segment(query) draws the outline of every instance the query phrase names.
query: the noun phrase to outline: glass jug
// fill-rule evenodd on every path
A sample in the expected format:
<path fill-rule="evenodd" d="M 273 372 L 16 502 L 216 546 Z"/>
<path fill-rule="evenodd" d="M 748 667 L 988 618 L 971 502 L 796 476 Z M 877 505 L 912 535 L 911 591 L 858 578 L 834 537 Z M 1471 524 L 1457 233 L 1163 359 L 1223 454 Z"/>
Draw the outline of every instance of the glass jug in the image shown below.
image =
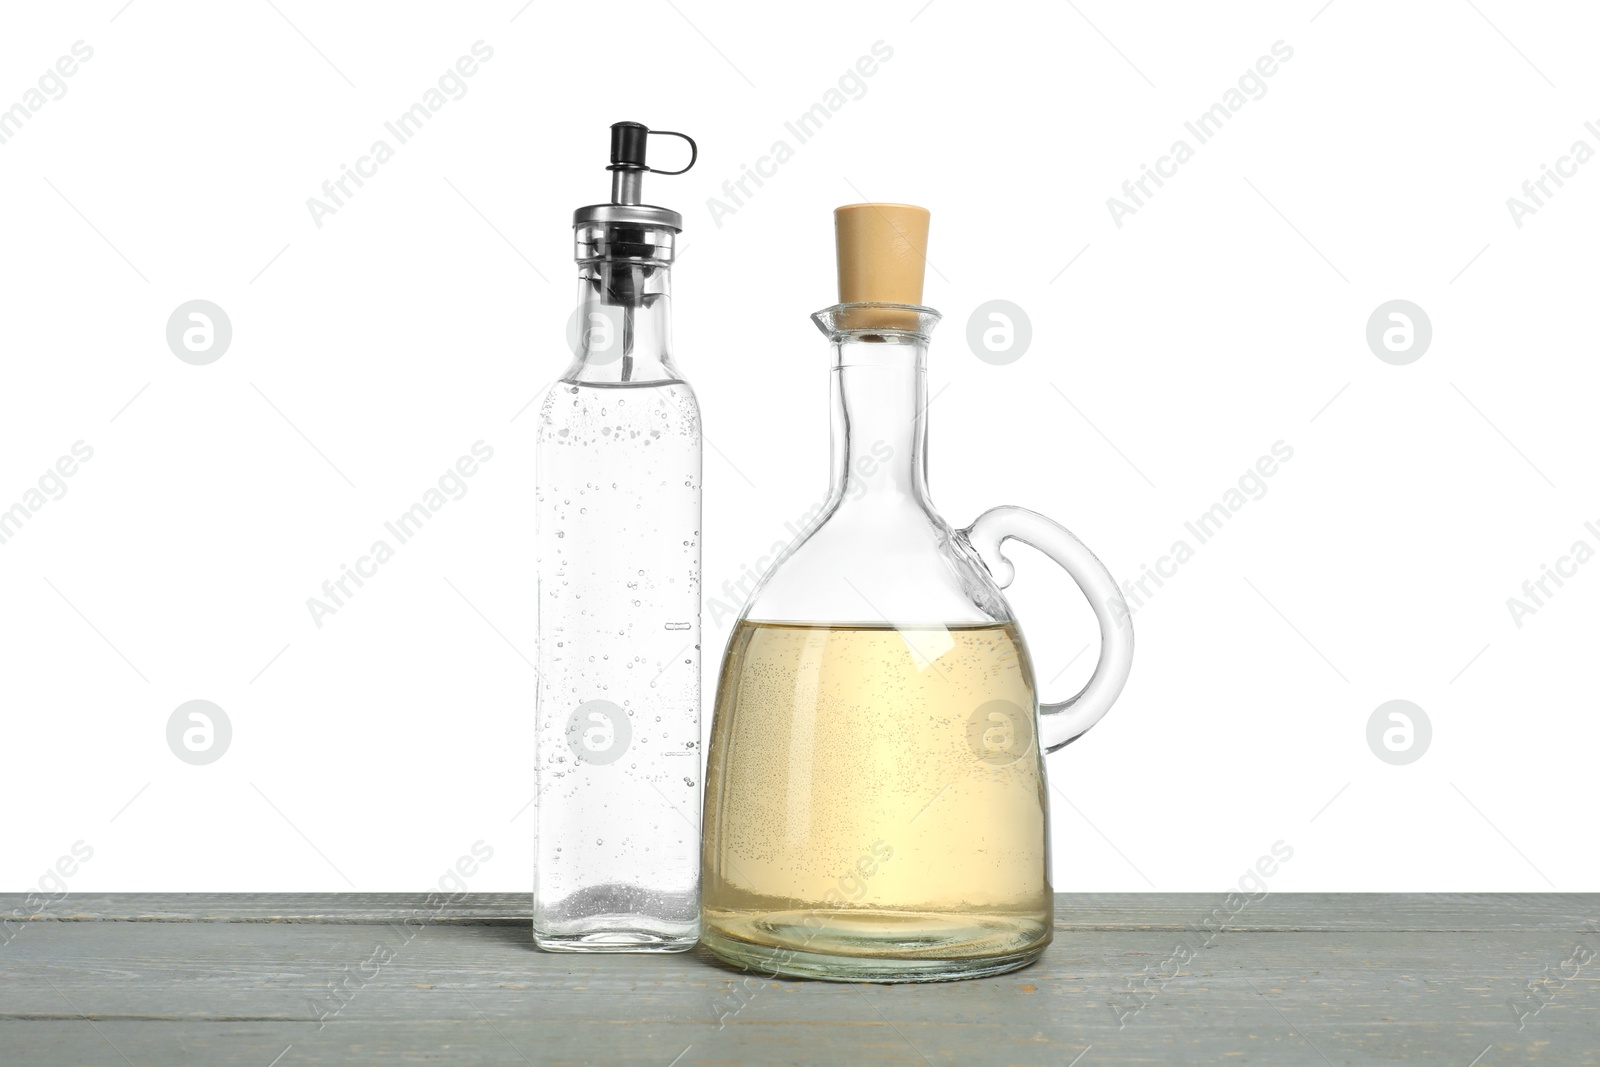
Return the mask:
<path fill-rule="evenodd" d="M 765 973 L 861 981 L 932 981 L 996 974 L 1032 963 L 1051 940 L 1053 911 L 1044 756 L 1086 732 L 1108 709 L 1128 678 L 1133 646 L 1131 619 L 1112 575 L 1072 533 L 1041 515 L 1016 507 L 995 507 L 964 530 L 955 530 L 936 512 L 927 491 L 925 357 L 938 312 L 914 304 L 859 302 L 838 305 L 813 316 L 833 346 L 831 497 L 806 532 L 783 553 L 757 586 L 734 628 L 723 662 L 709 748 L 702 855 L 702 941 L 719 959 Z M 1039 705 L 1029 650 L 1002 593 L 1014 571 L 999 549 L 1008 538 L 1034 546 L 1068 570 L 1093 607 L 1101 628 L 1100 659 L 1084 691 L 1060 703 Z"/>

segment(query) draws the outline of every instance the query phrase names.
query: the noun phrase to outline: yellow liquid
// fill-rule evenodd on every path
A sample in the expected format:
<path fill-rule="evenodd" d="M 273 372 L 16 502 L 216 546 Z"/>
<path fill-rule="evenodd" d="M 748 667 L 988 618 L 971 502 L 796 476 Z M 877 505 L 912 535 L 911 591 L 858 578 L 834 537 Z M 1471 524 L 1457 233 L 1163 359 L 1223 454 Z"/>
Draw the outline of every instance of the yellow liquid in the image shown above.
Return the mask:
<path fill-rule="evenodd" d="M 1035 730 L 1035 700 L 1026 648 L 1013 624 L 952 627 L 831 626 L 743 622 L 735 630 L 725 657 L 709 752 L 702 867 L 703 941 L 721 958 L 768 972 L 858 980 L 907 981 L 966 977 L 1012 969 L 1034 960 L 1050 939 L 1052 914 L 1044 770 Z"/>

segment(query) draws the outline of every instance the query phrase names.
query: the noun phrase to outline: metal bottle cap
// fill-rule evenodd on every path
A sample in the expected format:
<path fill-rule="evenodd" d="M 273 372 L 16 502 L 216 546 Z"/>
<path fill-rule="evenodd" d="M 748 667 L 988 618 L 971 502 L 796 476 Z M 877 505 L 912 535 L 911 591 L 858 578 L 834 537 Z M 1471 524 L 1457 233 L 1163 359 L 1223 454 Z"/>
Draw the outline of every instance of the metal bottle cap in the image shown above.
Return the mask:
<path fill-rule="evenodd" d="M 681 233 L 683 219 L 677 211 L 641 203 L 643 173 L 650 172 L 666 175 L 682 174 L 693 167 L 699 153 L 695 141 L 685 134 L 672 131 L 651 130 L 639 123 L 620 122 L 612 125 L 610 164 L 607 169 L 612 172 L 612 198 L 610 203 L 585 206 L 575 210 L 573 226 L 577 227 L 590 223 L 617 223 L 662 226 Z M 651 134 L 681 138 L 691 147 L 691 157 L 687 165 L 678 170 L 662 170 L 646 165 L 647 139 Z"/>

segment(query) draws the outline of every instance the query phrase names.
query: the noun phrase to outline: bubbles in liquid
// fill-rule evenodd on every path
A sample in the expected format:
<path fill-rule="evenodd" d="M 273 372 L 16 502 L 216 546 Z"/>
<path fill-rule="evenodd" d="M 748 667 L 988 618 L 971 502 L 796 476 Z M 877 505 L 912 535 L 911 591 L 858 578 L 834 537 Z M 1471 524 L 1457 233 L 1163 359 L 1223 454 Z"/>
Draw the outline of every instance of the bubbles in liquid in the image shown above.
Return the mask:
<path fill-rule="evenodd" d="M 559 784 L 541 790 L 538 810 L 541 872 L 537 906 L 545 916 L 560 922 L 591 916 L 647 915 L 671 923 L 693 924 L 698 867 L 695 834 L 659 793 L 683 772 L 661 756 L 676 753 L 684 733 L 699 735 L 698 677 L 678 662 L 684 635 L 664 632 L 663 621 L 696 617 L 699 588 L 657 578 L 682 564 L 680 541 L 699 525 L 696 491 L 683 483 L 695 466 L 696 441 L 676 433 L 692 404 L 686 396 L 675 400 L 669 421 L 651 413 L 662 390 L 611 391 L 568 384 L 571 407 L 560 401 L 541 410 L 537 558 L 542 590 L 537 665 L 540 770 L 547 784 L 557 781 L 556 761 L 565 761 Z M 610 766 L 576 759 L 567 743 L 566 725 L 574 708 L 602 696 L 625 710 L 633 727 L 626 755 Z M 598 719 L 586 727 L 588 740 L 602 749 L 615 735 Z M 652 839 L 651 862 L 640 865 L 638 840 Z M 670 740 L 640 734 L 646 722 L 668 731 Z M 556 848 L 572 845 L 566 867 L 558 866 Z M 646 436 L 651 429 L 667 431 L 652 449 Z"/>

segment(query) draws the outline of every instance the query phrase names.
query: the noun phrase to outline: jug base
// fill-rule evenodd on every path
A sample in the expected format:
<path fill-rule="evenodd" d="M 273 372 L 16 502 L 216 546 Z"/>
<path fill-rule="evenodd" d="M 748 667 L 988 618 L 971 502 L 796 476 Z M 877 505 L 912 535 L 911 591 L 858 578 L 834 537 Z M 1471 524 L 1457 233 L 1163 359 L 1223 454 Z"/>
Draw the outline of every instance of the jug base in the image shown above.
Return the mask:
<path fill-rule="evenodd" d="M 772 927 L 789 927 L 790 937 L 774 937 L 778 944 L 759 943 L 731 935 L 707 922 L 700 940 L 715 957 L 728 964 L 768 975 L 851 982 L 899 983 L 952 981 L 996 975 L 1026 967 L 1041 957 L 1050 940 L 1049 928 L 1033 943 L 1007 950 L 975 953 L 971 941 L 960 947 L 955 941 L 926 941 L 866 942 L 846 946 L 854 952 L 821 952 L 808 948 L 816 931 L 798 924 L 786 924 L 774 915 L 761 925 Z"/>

